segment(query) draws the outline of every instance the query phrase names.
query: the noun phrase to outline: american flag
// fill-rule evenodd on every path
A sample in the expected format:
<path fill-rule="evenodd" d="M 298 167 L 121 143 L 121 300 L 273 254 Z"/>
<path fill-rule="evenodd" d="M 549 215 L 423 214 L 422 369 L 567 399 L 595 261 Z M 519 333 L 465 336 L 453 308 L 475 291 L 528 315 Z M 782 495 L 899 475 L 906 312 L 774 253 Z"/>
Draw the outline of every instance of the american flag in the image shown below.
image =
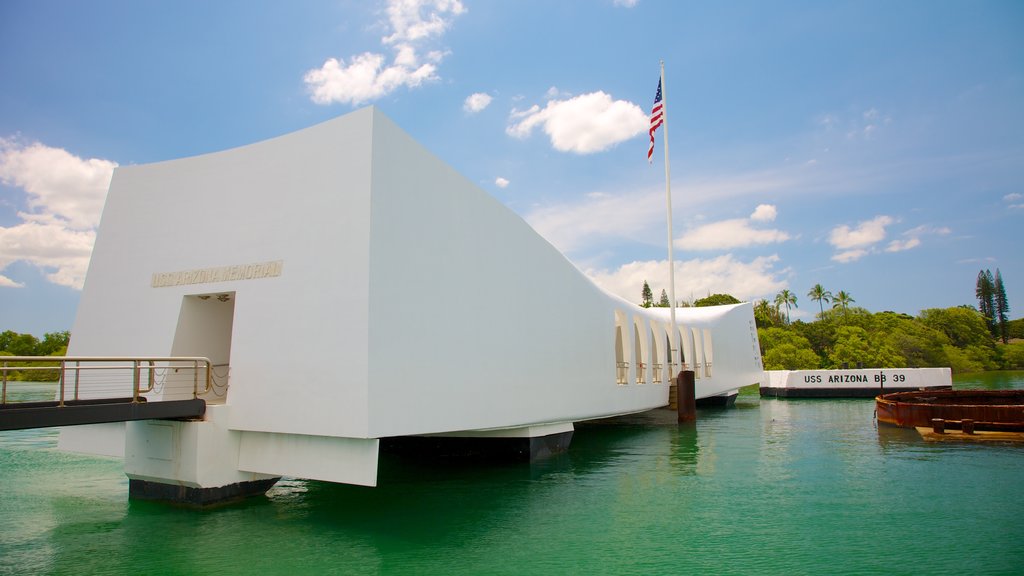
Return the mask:
<path fill-rule="evenodd" d="M 648 153 L 648 160 L 651 164 L 655 141 L 655 131 L 664 124 L 664 119 L 662 97 L 662 83 L 660 78 L 659 81 L 657 91 L 652 110 L 649 129 L 650 141 Z"/>

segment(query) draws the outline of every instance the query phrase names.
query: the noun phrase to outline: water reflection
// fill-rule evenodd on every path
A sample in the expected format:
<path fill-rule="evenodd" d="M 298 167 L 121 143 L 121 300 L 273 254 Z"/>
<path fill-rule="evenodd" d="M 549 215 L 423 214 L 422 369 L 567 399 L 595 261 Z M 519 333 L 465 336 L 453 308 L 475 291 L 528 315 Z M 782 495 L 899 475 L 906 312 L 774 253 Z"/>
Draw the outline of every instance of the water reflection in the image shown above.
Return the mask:
<path fill-rule="evenodd" d="M 696 425 L 678 427 L 673 413 L 578 426 L 569 453 L 537 463 L 438 463 L 382 458 L 379 488 L 367 488 L 285 478 L 263 497 L 212 510 L 185 509 L 152 502 L 129 501 L 120 462 L 64 456 L 52 450 L 53 439 L 0 436 L 0 573 L 124 573 L 237 574 L 352 573 L 389 574 L 568 573 L 826 573 L 838 566 L 858 566 L 864 573 L 881 573 L 907 559 L 899 547 L 878 547 L 878 536 L 897 526 L 919 526 L 923 520 L 957 530 L 938 530 L 914 542 L 915 556 L 928 557 L 930 570 L 949 572 L 1011 573 L 1024 563 L 1021 523 L 1024 505 L 1010 496 L 1024 481 L 1023 448 L 928 446 L 907 429 L 875 427 L 871 400 L 764 400 L 754 397 L 740 399 L 734 409 L 700 411 Z"/>
<path fill-rule="evenodd" d="M 684 475 L 693 475 L 697 473 L 701 452 L 698 440 L 698 428 L 694 425 L 678 426 L 676 434 L 670 436 L 671 443 L 670 460 L 673 469 L 676 473 Z"/>

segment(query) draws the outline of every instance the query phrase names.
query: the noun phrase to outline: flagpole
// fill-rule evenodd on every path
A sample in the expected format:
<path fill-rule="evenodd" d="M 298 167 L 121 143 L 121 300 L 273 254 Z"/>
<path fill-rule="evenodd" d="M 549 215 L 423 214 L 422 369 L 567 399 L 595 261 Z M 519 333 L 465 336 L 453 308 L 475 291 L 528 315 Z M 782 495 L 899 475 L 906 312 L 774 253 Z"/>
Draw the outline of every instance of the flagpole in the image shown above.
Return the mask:
<path fill-rule="evenodd" d="M 671 324 L 670 339 L 670 347 L 677 351 L 681 370 L 683 366 L 681 344 L 677 348 L 678 327 L 676 321 L 676 304 L 674 272 L 672 208 L 672 202 L 669 157 L 667 108 L 667 94 L 665 80 L 664 63 L 663 59 L 660 63 L 660 80 L 662 95 L 662 121 L 665 165 L 666 203 L 667 209 L 667 229 L 669 274 L 670 306 L 670 320 Z M 676 375 L 672 375 L 673 380 Z"/>

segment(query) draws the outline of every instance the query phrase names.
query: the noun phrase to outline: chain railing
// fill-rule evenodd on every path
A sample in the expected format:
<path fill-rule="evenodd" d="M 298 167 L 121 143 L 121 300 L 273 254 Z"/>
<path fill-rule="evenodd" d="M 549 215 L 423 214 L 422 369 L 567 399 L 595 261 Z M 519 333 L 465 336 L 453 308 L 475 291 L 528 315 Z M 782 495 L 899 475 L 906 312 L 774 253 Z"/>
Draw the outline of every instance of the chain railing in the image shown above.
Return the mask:
<path fill-rule="evenodd" d="M 147 401 L 143 395 L 157 390 L 165 399 L 186 397 L 199 398 L 214 389 L 212 363 L 207 357 L 137 357 L 35 356 L 0 356 L 0 369 L 2 380 L 0 391 L 0 404 L 8 404 L 9 382 L 15 381 L 15 373 L 47 371 L 58 371 L 59 390 L 56 400 L 63 407 L 67 401 L 110 398 L 131 398 L 132 403 Z"/>

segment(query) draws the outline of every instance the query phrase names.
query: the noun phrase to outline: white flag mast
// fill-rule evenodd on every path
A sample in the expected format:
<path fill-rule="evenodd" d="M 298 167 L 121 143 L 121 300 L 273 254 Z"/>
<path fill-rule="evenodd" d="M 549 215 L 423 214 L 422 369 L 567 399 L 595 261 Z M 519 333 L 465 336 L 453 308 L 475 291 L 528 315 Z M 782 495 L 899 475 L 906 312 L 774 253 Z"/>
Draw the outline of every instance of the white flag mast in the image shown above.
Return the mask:
<path fill-rule="evenodd" d="M 676 302 L 674 274 L 672 207 L 671 180 L 670 173 L 667 112 L 667 94 L 665 81 L 664 62 L 663 59 L 660 63 L 660 83 L 662 99 L 661 105 L 664 151 L 667 218 L 668 259 L 669 269 L 670 315 L 671 327 L 669 344 L 671 349 L 676 352 L 680 361 L 680 370 L 683 366 L 682 359 L 681 346 L 676 346 L 678 327 L 676 321 Z M 676 377 L 673 373 L 672 378 Z"/>

